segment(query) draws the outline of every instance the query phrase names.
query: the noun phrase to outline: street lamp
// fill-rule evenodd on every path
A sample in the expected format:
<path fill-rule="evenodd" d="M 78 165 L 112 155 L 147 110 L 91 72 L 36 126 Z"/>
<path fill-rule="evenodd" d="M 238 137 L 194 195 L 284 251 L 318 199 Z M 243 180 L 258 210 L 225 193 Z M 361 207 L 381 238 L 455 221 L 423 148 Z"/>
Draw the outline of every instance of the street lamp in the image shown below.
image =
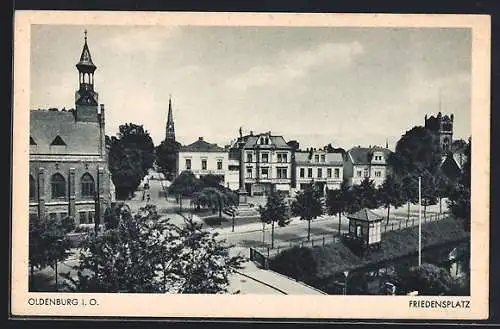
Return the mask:
<path fill-rule="evenodd" d="M 347 270 L 343 272 L 344 276 L 345 276 L 344 289 L 344 295 L 347 295 L 347 286 L 349 271 L 348 272 Z"/>

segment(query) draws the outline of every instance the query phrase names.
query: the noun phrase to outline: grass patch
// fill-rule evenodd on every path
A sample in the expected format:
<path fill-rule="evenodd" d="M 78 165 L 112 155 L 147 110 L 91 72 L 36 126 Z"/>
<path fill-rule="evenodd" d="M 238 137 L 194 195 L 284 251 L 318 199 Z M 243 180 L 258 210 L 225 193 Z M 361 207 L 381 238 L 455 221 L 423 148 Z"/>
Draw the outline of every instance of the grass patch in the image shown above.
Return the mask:
<path fill-rule="evenodd" d="M 344 243 L 331 244 L 323 247 L 296 247 L 283 251 L 270 260 L 270 268 L 275 271 L 304 282 L 324 291 L 328 292 L 333 281 L 341 279 L 341 272 L 347 270 L 351 271 L 364 267 L 396 259 L 413 254 L 418 250 L 418 226 L 397 231 L 393 231 L 382 234 L 382 245 L 380 250 L 369 251 L 361 257 L 352 252 Z M 470 238 L 470 234 L 464 230 L 460 222 L 451 218 L 422 224 L 422 247 L 427 248 L 465 240 Z"/>

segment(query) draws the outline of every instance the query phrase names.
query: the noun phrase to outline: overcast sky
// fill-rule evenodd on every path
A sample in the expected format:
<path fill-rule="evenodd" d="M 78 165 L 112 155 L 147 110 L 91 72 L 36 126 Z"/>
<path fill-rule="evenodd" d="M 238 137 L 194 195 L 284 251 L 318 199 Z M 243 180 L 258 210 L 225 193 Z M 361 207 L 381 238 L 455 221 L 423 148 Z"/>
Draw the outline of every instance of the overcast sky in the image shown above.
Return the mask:
<path fill-rule="evenodd" d="M 88 42 L 93 61 L 97 67 L 95 75 L 95 88 L 106 109 L 106 134 L 115 135 L 120 124 L 131 122 L 144 125 L 157 145 L 164 138 L 169 93 L 172 97 L 177 141 L 187 145 L 202 135 L 207 141 L 223 146 L 238 136 L 238 130 L 241 125 L 244 133 L 270 131 L 284 136 L 286 140 L 297 139 L 302 148 L 323 146 L 331 142 L 335 147 L 349 148 L 356 145 L 384 145 L 387 139 L 391 149 L 405 131 L 416 125 L 424 125 L 424 114 L 453 113 L 455 117 L 454 138 L 467 138 L 470 134 L 471 34 L 469 29 L 423 29 L 310 27 L 152 27 L 33 25 L 31 39 L 31 108 L 74 107 L 74 93 L 78 86 L 78 75 L 75 65 L 79 59 L 83 44 L 84 29 L 88 29 Z"/>

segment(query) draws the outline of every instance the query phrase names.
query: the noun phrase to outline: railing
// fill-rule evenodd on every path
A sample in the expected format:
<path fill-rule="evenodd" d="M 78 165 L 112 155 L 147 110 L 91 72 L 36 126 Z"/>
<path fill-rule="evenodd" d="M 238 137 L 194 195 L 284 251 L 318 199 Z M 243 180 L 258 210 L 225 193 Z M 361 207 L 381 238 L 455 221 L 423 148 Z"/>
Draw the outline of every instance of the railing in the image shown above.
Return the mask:
<path fill-rule="evenodd" d="M 274 248 L 271 248 L 270 242 L 264 244 L 260 247 L 253 247 L 252 249 L 264 257 L 272 257 L 278 254 L 282 251 L 295 247 L 307 247 L 324 246 L 337 243 L 341 241 L 341 239 L 337 233 L 332 233 L 328 234 L 311 236 L 309 240 L 303 238 L 294 240 L 282 241 L 274 241 Z M 394 222 L 388 225 L 382 224 L 381 229 L 382 234 L 387 232 L 400 230 L 417 226 L 418 224 L 418 218 L 412 218 L 409 220 L 403 219 L 398 221 L 397 223 Z M 422 214 L 422 224 L 437 221 L 447 217 L 449 213 L 427 213 L 425 217 Z"/>

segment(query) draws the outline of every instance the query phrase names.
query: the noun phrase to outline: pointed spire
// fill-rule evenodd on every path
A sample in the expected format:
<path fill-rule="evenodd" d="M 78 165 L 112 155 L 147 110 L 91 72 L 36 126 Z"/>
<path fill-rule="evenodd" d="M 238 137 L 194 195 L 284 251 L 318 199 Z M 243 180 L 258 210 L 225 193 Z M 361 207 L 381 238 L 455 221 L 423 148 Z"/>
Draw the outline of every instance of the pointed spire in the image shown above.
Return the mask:
<path fill-rule="evenodd" d="M 385 148 L 388 149 L 388 139 L 386 139 L 386 144 Z"/>
<path fill-rule="evenodd" d="M 85 30 L 84 33 L 84 44 L 80 58 L 80 60 L 76 65 L 79 70 L 83 70 L 84 71 L 88 70 L 91 71 L 95 70 L 96 67 L 92 61 L 92 60 L 89 48 L 87 42 L 87 30 Z"/>
<path fill-rule="evenodd" d="M 173 123 L 172 105 L 171 100 L 171 94 L 169 95 L 169 99 L 168 114 L 167 123 Z"/>

